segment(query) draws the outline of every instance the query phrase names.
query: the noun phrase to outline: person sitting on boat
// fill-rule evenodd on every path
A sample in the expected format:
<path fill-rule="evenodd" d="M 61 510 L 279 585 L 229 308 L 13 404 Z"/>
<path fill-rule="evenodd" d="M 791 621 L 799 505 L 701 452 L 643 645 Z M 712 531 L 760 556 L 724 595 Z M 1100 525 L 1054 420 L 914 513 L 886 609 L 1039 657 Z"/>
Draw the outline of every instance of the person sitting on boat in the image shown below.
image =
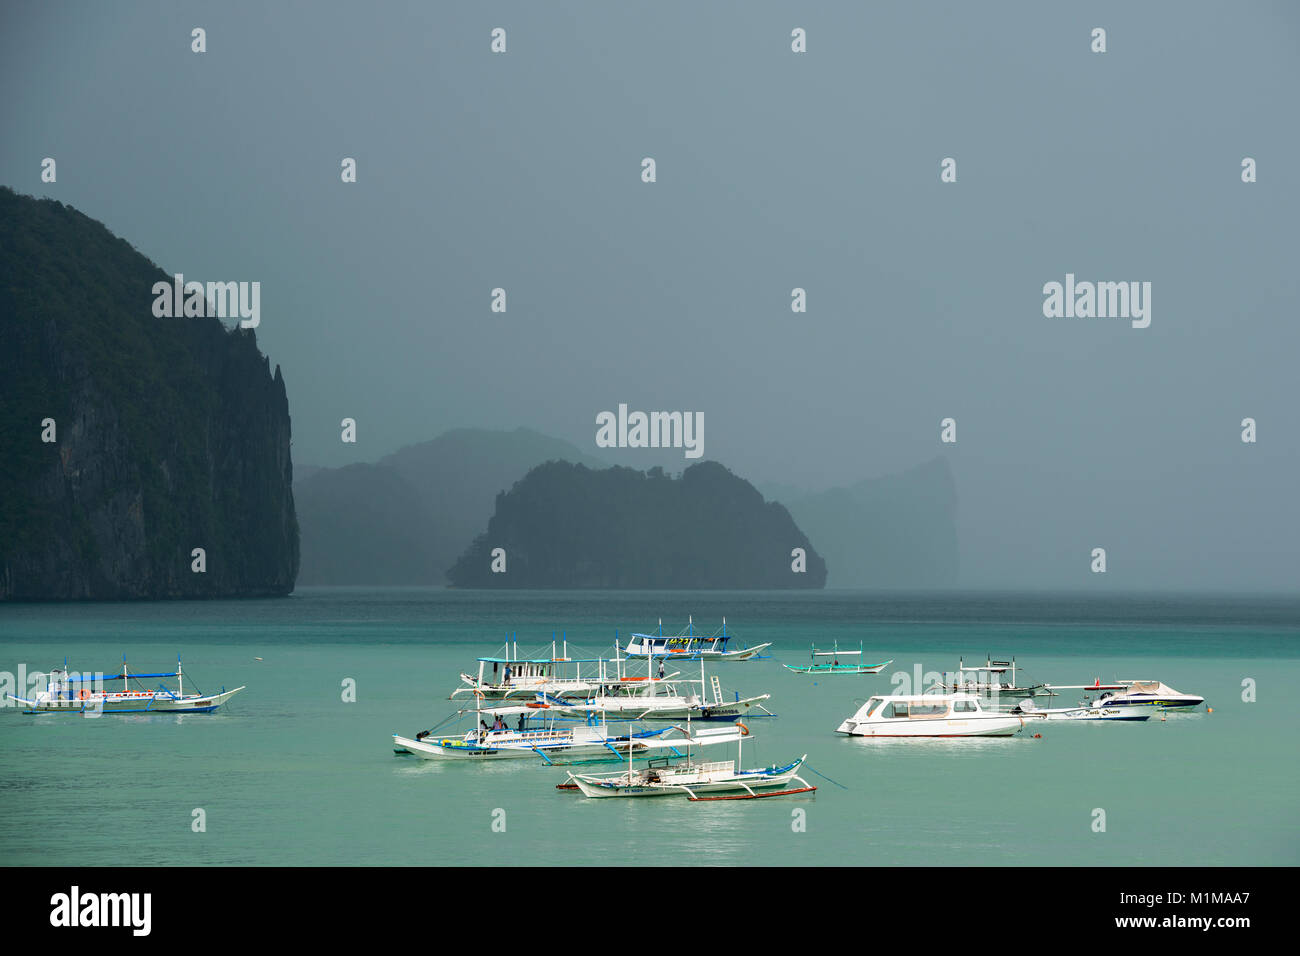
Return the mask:
<path fill-rule="evenodd" d="M 507 729 L 500 715 L 497 715 L 492 728 L 495 731 L 502 731 Z"/>
<path fill-rule="evenodd" d="M 426 737 L 430 735 L 431 731 L 425 730 L 417 733 L 415 740 L 422 740 Z"/>

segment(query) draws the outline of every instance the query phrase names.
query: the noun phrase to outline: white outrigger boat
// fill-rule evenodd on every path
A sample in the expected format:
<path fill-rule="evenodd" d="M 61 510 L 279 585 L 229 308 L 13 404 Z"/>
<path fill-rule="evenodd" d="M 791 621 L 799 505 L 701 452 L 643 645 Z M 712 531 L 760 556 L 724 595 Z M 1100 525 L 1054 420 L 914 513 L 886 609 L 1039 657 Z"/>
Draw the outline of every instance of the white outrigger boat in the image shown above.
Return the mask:
<path fill-rule="evenodd" d="M 392 734 L 394 754 L 411 755 L 425 760 L 466 758 L 476 760 L 492 760 L 540 757 L 547 763 L 563 762 L 573 758 L 595 757 L 628 759 L 632 756 L 660 753 L 680 757 L 682 749 L 690 745 L 705 746 L 737 740 L 741 732 L 736 728 L 703 728 L 692 733 L 675 726 L 612 734 L 607 725 L 563 725 L 558 719 L 558 712 L 546 705 L 495 706 L 454 714 L 449 720 L 473 712 L 481 725 L 459 736 L 438 736 L 434 730 L 424 731 L 411 738 Z M 521 718 L 514 729 L 505 725 L 504 721 L 515 716 Z M 486 716 L 494 720 L 490 728 L 482 718 Z"/>
<path fill-rule="evenodd" d="M 1025 724 L 1026 717 L 984 709 L 975 694 L 952 694 L 894 695 L 872 697 L 851 717 L 843 721 L 837 729 L 838 733 L 856 736 L 877 737 L 943 737 L 1010 736 L 1020 733 Z"/>
<path fill-rule="evenodd" d="M 63 667 L 51 670 L 46 690 L 34 694 L 30 700 L 9 693 L 10 698 L 28 708 L 24 713 L 122 714 L 127 713 L 211 713 L 240 691 L 246 686 L 213 694 L 184 694 L 182 662 L 178 656 L 177 671 L 167 673 L 130 673 L 124 657 L 121 674 L 111 675 L 68 672 L 66 659 Z M 155 689 L 148 689 L 142 681 L 160 678 L 177 678 L 178 684 L 175 692 L 161 684 Z M 104 682 L 123 680 L 122 690 L 105 690 Z M 131 689 L 130 681 L 136 681 L 136 689 Z"/>
<path fill-rule="evenodd" d="M 803 674 L 828 674 L 835 675 L 858 674 L 876 674 L 892 663 L 892 659 L 871 665 L 864 665 L 862 661 L 863 651 L 862 646 L 856 651 L 840 651 L 836 642 L 833 651 L 818 651 L 814 645 L 811 651 L 811 663 L 807 665 L 798 665 L 782 664 L 789 670 Z M 855 662 L 840 664 L 840 657 L 856 658 Z M 818 658 L 830 658 L 830 661 L 819 661 Z"/>
<path fill-rule="evenodd" d="M 623 653 L 630 657 L 676 658 L 686 660 L 743 661 L 758 658 L 763 650 L 771 646 L 770 642 L 734 650 L 727 649 L 732 636 L 726 633 L 726 620 L 724 616 L 721 632 L 707 636 L 695 634 L 692 615 L 686 630 L 676 635 L 664 636 L 661 618 L 657 635 L 634 633 Z"/>
<path fill-rule="evenodd" d="M 616 677 L 601 680 L 598 693 L 590 697 L 570 700 L 538 697 L 540 701 L 557 708 L 561 714 L 594 722 L 600 720 L 668 720 L 733 721 L 750 713 L 754 707 L 762 711 L 764 716 L 773 716 L 762 703 L 771 697 L 767 693 L 743 698 L 737 692 L 730 701 L 724 699 L 718 675 L 710 677 L 712 700 L 703 696 L 706 683 L 702 660 L 700 679 L 683 679 L 674 674 L 666 676 L 628 676 L 619 665 Z M 654 660 L 649 660 L 648 670 L 653 668 Z M 661 660 L 658 673 L 664 672 Z"/>
<path fill-rule="evenodd" d="M 674 764 L 664 758 L 649 761 L 641 770 L 633 770 L 631 759 L 625 772 L 598 775 L 569 772 L 567 783 L 556 785 L 559 790 L 576 790 L 591 798 L 633 798 L 683 794 L 691 801 L 750 799 L 815 792 L 816 788 L 797 775 L 806 760 L 806 754 L 790 764 L 751 769 L 736 769 L 743 756 L 742 736 L 748 736 L 748 730 L 738 724 L 737 760 L 693 763 L 689 750 L 685 762 Z"/>
<path fill-rule="evenodd" d="M 1017 682 L 1017 665 L 1014 657 L 1009 661 L 995 661 L 986 657 L 986 665 L 966 667 L 963 658 L 959 659 L 959 669 L 952 676 L 952 680 L 948 680 L 949 674 L 945 673 L 940 683 L 933 688 L 944 693 L 962 693 L 979 695 L 997 700 L 1056 696 L 1048 684 L 1038 683 L 1021 686 Z M 1011 673 L 1010 681 L 1004 680 L 1008 669 Z"/>
<path fill-rule="evenodd" d="M 452 691 L 451 698 L 472 694 L 481 699 L 506 700 L 513 698 L 533 698 L 538 692 L 553 697 L 591 694 L 598 691 L 602 660 L 598 659 L 569 659 L 566 639 L 561 650 L 552 640 L 551 657 L 519 658 L 516 647 L 512 656 L 508 642 L 506 657 L 480 657 L 477 676 L 461 672 L 462 686 Z M 589 665 L 587 675 L 583 675 L 583 664 Z M 491 674 L 486 673 L 491 664 Z"/>
<path fill-rule="evenodd" d="M 684 794 L 692 801 L 746 799 L 814 792 L 816 788 L 797 775 L 806 758 L 806 754 L 790 765 L 738 770 L 733 760 L 671 765 L 667 760 L 653 760 L 642 770 L 608 775 L 569 774 L 570 784 L 556 785 L 560 789 L 577 789 L 585 796 L 595 798 L 618 797 L 641 797 Z M 799 787 L 790 787 L 791 781 L 798 781 Z"/>

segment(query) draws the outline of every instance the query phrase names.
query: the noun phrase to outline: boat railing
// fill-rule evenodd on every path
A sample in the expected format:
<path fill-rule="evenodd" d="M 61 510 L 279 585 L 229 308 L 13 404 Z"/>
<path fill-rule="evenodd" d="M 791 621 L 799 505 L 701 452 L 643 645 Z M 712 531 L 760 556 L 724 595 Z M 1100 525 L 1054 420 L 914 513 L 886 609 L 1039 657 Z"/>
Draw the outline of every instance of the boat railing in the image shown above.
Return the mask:
<path fill-rule="evenodd" d="M 699 772 L 703 773 L 721 771 L 733 772 L 735 765 L 734 759 L 725 761 L 718 761 L 706 762 L 698 764 L 696 768 Z"/>

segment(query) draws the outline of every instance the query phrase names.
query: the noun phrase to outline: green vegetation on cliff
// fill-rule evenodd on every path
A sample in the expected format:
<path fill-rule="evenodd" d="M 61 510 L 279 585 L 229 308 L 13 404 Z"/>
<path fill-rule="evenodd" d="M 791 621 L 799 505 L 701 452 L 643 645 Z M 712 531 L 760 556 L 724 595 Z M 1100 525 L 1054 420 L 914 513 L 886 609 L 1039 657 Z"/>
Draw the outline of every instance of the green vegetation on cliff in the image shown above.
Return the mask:
<path fill-rule="evenodd" d="M 0 552 L 0 599 L 48 600 L 189 597 L 285 594 L 292 590 L 298 567 L 298 531 L 293 507 L 288 404 L 282 377 L 258 351 L 253 330 L 229 329 L 216 318 L 154 318 L 153 283 L 172 279 L 100 223 L 59 202 L 33 199 L 0 187 Z M 191 572 L 193 548 L 206 551 L 206 573 Z M 54 419 L 57 441 L 42 442 L 42 420 Z"/>
<path fill-rule="evenodd" d="M 454 585 L 466 587 L 533 588 L 822 588 L 827 566 L 781 504 L 767 503 L 754 487 L 713 461 L 692 465 L 676 480 L 657 468 L 644 472 L 622 467 L 597 470 L 556 460 L 534 468 L 509 491 L 500 493 L 486 533 L 479 537 L 448 573 Z M 796 547 L 806 552 L 806 572 L 794 573 L 791 554 Z M 505 573 L 492 572 L 493 551 L 505 550 Z"/>

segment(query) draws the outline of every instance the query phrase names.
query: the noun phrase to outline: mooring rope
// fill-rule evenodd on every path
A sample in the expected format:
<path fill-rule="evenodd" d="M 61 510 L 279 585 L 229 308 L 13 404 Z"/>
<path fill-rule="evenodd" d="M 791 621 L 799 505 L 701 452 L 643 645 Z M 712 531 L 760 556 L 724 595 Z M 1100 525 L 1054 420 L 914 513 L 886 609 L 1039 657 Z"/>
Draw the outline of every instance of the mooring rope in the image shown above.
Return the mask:
<path fill-rule="evenodd" d="M 802 767 L 813 773 L 825 780 L 843 789 L 849 790 L 849 788 L 827 776 L 817 771 L 806 763 Z"/>

